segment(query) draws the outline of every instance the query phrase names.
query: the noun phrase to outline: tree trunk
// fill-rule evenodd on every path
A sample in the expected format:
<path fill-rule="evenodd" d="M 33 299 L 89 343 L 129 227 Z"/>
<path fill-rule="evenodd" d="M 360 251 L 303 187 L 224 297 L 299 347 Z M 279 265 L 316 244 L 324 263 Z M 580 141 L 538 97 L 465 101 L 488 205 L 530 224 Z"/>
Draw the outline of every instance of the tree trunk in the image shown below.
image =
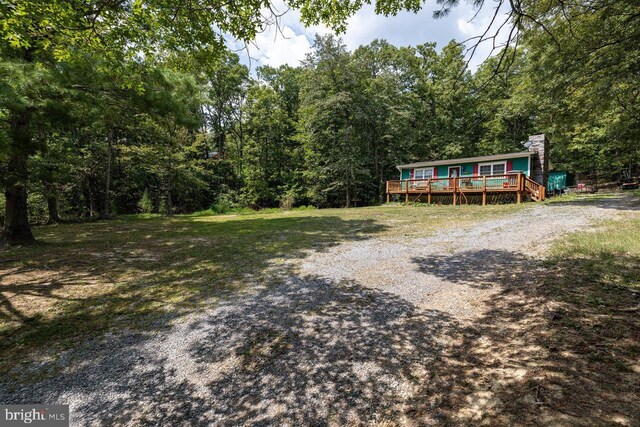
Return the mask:
<path fill-rule="evenodd" d="M 89 218 L 94 219 L 96 215 L 97 209 L 96 205 L 95 192 L 94 190 L 95 186 L 94 179 L 91 175 L 87 175 L 86 178 L 87 191 L 88 199 L 87 197 L 89 212 Z"/>
<path fill-rule="evenodd" d="M 10 125 L 10 135 L 11 139 L 10 152 L 7 170 L 5 193 L 6 201 L 5 223 L 2 237 L 0 243 L 5 243 L 11 246 L 34 244 L 35 240 L 28 223 L 27 190 L 28 171 L 27 166 L 28 152 L 31 148 L 31 136 L 29 130 L 30 113 L 25 112 L 11 114 Z"/>
<path fill-rule="evenodd" d="M 166 192 L 166 203 L 167 213 L 166 211 L 167 216 L 172 216 L 173 214 L 171 192 L 169 188 Z"/>
<path fill-rule="evenodd" d="M 102 217 L 109 218 L 111 214 L 111 204 L 110 195 L 111 175 L 112 166 L 113 148 L 113 141 L 114 133 L 113 129 L 109 131 L 108 141 L 107 160 L 105 182 L 106 182 L 105 187 L 104 203 Z"/>
<path fill-rule="evenodd" d="M 168 163 L 167 162 L 168 173 L 166 179 L 166 184 L 165 189 L 166 193 L 166 205 L 167 213 L 166 211 L 167 216 L 173 216 L 173 210 L 171 194 L 172 188 L 172 174 L 173 170 L 172 165 L 172 148 L 168 147 L 169 152 Z"/>
<path fill-rule="evenodd" d="M 53 196 L 49 196 L 48 198 L 47 196 L 47 201 L 49 217 L 48 222 L 51 223 L 58 223 L 60 222 L 60 218 L 58 212 L 58 210 L 57 197 Z"/>
<path fill-rule="evenodd" d="M 45 190 L 45 195 L 47 202 L 49 218 L 48 221 L 50 223 L 56 223 L 60 222 L 58 210 L 57 196 L 54 187 L 49 183 L 44 182 L 44 186 Z"/>

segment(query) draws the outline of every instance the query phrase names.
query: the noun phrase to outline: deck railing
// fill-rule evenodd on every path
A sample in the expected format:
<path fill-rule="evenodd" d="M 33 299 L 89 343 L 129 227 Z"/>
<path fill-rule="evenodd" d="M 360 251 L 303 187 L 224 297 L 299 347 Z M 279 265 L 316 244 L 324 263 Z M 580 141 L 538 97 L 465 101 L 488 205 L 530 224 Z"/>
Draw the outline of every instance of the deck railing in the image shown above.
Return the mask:
<path fill-rule="evenodd" d="M 486 193 L 512 192 L 517 194 L 517 198 L 519 202 L 523 193 L 528 193 L 536 200 L 544 200 L 545 187 L 532 180 L 522 173 L 497 175 L 452 177 L 420 179 L 397 180 L 387 181 L 387 200 L 390 194 L 406 194 L 407 202 L 410 194 L 419 196 L 425 194 L 429 197 L 429 204 L 431 194 L 453 194 L 455 203 L 456 194 L 463 193 L 483 193 L 483 205 L 486 201 Z"/>
<path fill-rule="evenodd" d="M 540 184 L 534 181 L 527 177 L 524 177 L 524 186 L 525 190 L 529 192 L 534 200 L 541 201 L 545 199 L 546 194 L 546 188 Z"/>

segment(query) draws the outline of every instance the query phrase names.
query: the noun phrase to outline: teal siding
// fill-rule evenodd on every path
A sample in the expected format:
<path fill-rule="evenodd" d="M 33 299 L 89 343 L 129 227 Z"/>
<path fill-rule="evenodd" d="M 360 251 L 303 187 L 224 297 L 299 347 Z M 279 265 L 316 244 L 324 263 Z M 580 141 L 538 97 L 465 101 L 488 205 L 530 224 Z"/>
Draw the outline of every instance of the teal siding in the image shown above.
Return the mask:
<path fill-rule="evenodd" d="M 437 178 L 449 177 L 449 167 L 456 166 L 461 166 L 461 176 L 472 176 L 474 173 L 474 166 L 480 163 L 467 163 L 461 164 L 457 163 L 453 163 L 448 165 L 442 165 L 434 167 L 437 171 Z M 529 157 L 518 158 L 492 161 L 490 163 L 497 163 L 502 161 L 507 162 L 511 162 L 512 168 L 514 170 L 521 170 L 528 176 L 530 176 L 529 163 Z M 410 179 L 410 169 L 403 169 L 401 172 L 401 180 Z M 479 172 L 476 168 L 476 174 Z M 490 162 L 479 162 L 482 163 L 488 163 Z"/>
<path fill-rule="evenodd" d="M 449 177 L 449 167 L 461 166 L 461 176 L 469 176 L 473 175 L 473 163 L 465 163 L 463 164 L 453 164 L 441 166 L 438 166 L 438 177 Z"/>
<path fill-rule="evenodd" d="M 513 170 L 521 170 L 528 176 L 530 176 L 529 165 L 529 160 L 528 156 L 523 158 L 519 158 L 511 159 L 512 165 Z"/>

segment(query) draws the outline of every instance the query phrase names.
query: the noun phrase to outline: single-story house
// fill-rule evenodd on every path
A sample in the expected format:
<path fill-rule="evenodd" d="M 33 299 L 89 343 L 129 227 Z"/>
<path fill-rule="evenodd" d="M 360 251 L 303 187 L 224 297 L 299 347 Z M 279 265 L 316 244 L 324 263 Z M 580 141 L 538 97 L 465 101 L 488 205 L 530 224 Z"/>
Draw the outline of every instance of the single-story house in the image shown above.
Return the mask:
<path fill-rule="evenodd" d="M 403 194 L 407 203 L 410 199 L 419 200 L 425 195 L 429 204 L 433 195 L 440 197 L 447 195 L 452 196 L 453 204 L 469 199 L 474 196 L 481 197 L 482 204 L 486 203 L 488 195 L 514 196 L 518 204 L 524 196 L 537 201 L 544 200 L 549 175 L 548 140 L 544 134 L 530 136 L 524 146 L 528 150 L 509 153 L 453 159 L 416 162 L 397 166 L 400 180 L 387 181 L 387 200 L 394 194 Z"/>
<path fill-rule="evenodd" d="M 519 172 L 524 174 L 529 178 L 546 187 L 549 173 L 549 158 L 548 153 L 549 141 L 544 134 L 530 136 L 525 146 L 528 150 L 513 153 L 497 154 L 489 156 L 469 157 L 459 159 L 441 160 L 411 163 L 398 166 L 401 180 L 414 179 L 441 178 L 451 178 L 479 176 L 500 175 Z"/>
<path fill-rule="evenodd" d="M 416 179 L 439 178 L 452 178 L 461 177 L 502 175 L 510 173 L 519 172 L 524 173 L 527 177 L 531 177 L 532 165 L 532 158 L 535 152 L 529 151 L 522 151 L 523 152 L 465 158 L 412 163 L 398 166 L 401 180 Z"/>

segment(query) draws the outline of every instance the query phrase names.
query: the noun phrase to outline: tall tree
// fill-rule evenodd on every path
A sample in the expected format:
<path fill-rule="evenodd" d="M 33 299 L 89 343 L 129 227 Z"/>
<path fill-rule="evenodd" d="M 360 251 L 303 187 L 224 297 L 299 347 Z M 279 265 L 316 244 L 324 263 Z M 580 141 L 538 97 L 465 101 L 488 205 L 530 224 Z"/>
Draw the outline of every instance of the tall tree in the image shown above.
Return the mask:
<path fill-rule="evenodd" d="M 247 204 L 254 207 L 261 207 L 274 206 L 284 191 L 287 183 L 291 181 L 291 159 L 289 125 L 289 120 L 283 105 L 276 92 L 269 86 L 258 83 L 251 88 L 247 100 L 246 114 L 247 144 L 245 155 L 244 183 L 245 182 L 244 194 Z"/>
<path fill-rule="evenodd" d="M 0 52 L 15 62 L 14 76 L 20 67 L 21 79 L 34 80 L 36 74 L 53 67 L 60 62 L 82 62 L 87 53 L 100 54 L 107 68 L 122 70 L 125 77 L 128 63 L 156 62 L 168 57 L 171 52 L 190 52 L 199 60 L 218 57 L 224 50 L 224 33 L 246 42 L 250 41 L 270 18 L 264 14 L 264 9 L 273 8 L 269 0 L 244 0 L 223 6 L 218 0 L 202 0 L 187 4 L 155 0 L 138 0 L 131 2 L 92 0 L 81 2 L 52 2 L 48 0 L 9 0 L 0 3 Z M 39 112 L 34 96 L 23 91 L 16 96 L 22 102 L 8 102 L 1 107 L 7 110 L 6 119 L 9 137 L 7 174 L 5 180 L 6 213 L 3 237 L 9 244 L 27 244 L 34 241 L 28 222 L 26 183 L 28 179 L 27 158 L 34 153 L 33 134 Z M 325 22 L 337 28 L 343 27 L 347 17 L 360 7 L 359 3 L 336 6 L 333 2 L 302 0 L 294 0 L 291 5 L 302 10 L 303 20 Z M 123 86 L 138 89 L 140 81 L 128 81 Z"/>
<path fill-rule="evenodd" d="M 363 116 L 358 104 L 357 75 L 352 66 L 350 56 L 341 40 L 330 36 L 316 36 L 313 51 L 304 63 L 305 71 L 301 92 L 301 106 L 300 117 L 301 135 L 305 147 L 306 167 L 305 173 L 308 184 L 309 197 L 318 205 L 335 205 L 341 199 L 342 205 L 348 207 L 352 205 L 354 197 L 358 197 L 359 176 L 366 173 L 364 168 L 365 154 L 357 132 L 358 122 Z"/>

